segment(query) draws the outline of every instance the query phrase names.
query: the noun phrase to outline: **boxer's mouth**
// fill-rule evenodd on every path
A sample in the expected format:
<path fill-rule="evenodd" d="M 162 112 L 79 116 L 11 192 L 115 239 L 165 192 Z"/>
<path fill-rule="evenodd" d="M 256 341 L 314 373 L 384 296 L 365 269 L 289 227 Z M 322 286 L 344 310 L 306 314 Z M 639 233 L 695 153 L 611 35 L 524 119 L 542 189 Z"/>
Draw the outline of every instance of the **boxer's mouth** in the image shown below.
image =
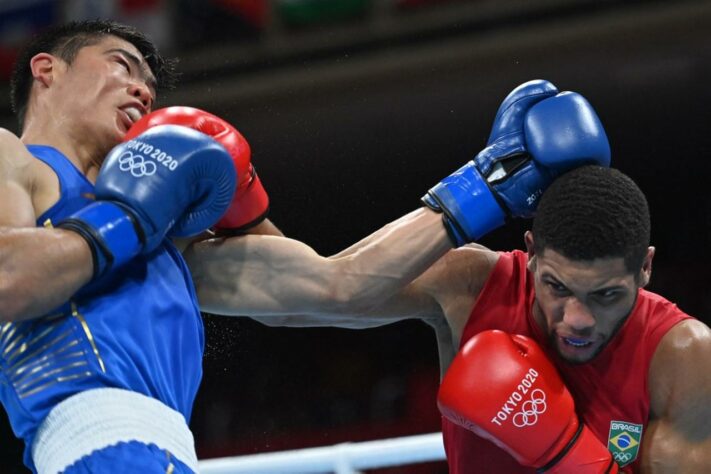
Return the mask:
<path fill-rule="evenodd" d="M 585 347 L 590 345 L 594 342 L 592 341 L 584 338 L 564 337 L 560 336 L 563 341 L 563 342 L 571 346 L 576 347 Z"/>
<path fill-rule="evenodd" d="M 130 107 L 122 108 L 121 110 L 128 115 L 128 116 L 132 123 L 134 123 L 139 120 L 142 117 L 143 113 L 137 108 L 132 106 Z"/>

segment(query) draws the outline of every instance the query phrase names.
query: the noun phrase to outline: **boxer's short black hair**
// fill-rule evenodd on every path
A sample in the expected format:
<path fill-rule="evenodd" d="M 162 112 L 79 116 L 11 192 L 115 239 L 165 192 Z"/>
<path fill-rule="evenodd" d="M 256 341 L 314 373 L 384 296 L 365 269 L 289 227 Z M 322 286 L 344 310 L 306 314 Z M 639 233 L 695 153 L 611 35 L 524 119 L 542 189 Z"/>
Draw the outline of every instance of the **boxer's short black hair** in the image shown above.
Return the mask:
<path fill-rule="evenodd" d="M 156 93 L 173 87 L 176 81 L 175 60 L 162 57 L 153 43 L 148 37 L 133 27 L 109 20 L 90 20 L 88 21 L 75 21 L 53 27 L 38 34 L 21 50 L 15 63 L 11 78 L 11 107 L 18 119 L 20 127 L 22 130 L 32 82 L 32 75 L 29 62 L 37 53 L 46 52 L 59 57 L 70 65 L 81 48 L 95 44 L 107 36 L 115 36 L 132 44 L 143 56 L 156 79 Z"/>
<path fill-rule="evenodd" d="M 633 180 L 618 170 L 597 166 L 584 166 L 565 173 L 554 181 L 541 198 L 533 224 L 534 252 L 542 254 L 548 247 L 571 260 L 588 261 L 600 258 L 622 257 L 628 270 L 635 273 L 641 269 L 650 241 L 651 225 L 649 207 L 645 196 Z"/>

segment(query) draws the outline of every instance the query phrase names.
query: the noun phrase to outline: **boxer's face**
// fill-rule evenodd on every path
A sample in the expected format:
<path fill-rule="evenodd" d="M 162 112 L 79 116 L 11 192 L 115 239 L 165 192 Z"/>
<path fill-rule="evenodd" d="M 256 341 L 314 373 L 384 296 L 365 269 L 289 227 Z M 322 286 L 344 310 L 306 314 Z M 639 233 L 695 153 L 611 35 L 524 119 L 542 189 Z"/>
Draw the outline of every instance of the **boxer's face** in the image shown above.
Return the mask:
<path fill-rule="evenodd" d="M 571 260 L 551 249 L 547 249 L 541 254 L 532 255 L 528 268 L 533 272 L 536 298 L 534 317 L 541 328 L 548 336 L 551 344 L 562 358 L 572 363 L 583 363 L 589 361 L 601 351 L 622 325 L 633 308 L 639 288 L 648 282 L 648 275 L 643 268 L 640 274 L 631 273 L 625 266 L 624 259 L 620 257 L 581 261 Z M 651 257 L 648 265 L 651 271 Z"/>
<path fill-rule="evenodd" d="M 113 36 L 106 36 L 96 43 L 81 48 L 70 65 L 59 60 L 53 82 L 54 89 L 53 99 L 57 108 L 62 111 L 67 122 L 69 133 L 81 134 L 104 145 L 109 149 L 119 142 L 131 124 L 151 109 L 155 94 L 154 90 L 155 80 L 143 57 L 131 43 Z"/>

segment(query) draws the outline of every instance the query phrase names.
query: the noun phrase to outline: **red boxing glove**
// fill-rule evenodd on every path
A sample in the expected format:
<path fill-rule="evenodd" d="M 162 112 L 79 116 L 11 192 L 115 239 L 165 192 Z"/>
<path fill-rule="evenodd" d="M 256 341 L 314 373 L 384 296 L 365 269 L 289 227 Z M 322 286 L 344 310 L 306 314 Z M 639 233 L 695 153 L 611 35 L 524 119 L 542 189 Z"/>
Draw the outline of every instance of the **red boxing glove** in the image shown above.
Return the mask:
<path fill-rule="evenodd" d="M 215 229 L 236 230 L 243 230 L 259 223 L 266 218 L 269 206 L 269 198 L 260 181 L 251 162 L 251 151 L 248 142 L 232 125 L 217 116 L 196 108 L 181 106 L 173 106 L 154 111 L 135 122 L 124 137 L 124 141 L 130 140 L 150 128 L 159 125 L 169 124 L 189 127 L 208 135 L 223 145 L 232 157 L 237 173 L 237 185 L 231 205 L 223 216 L 215 225 Z"/>
<path fill-rule="evenodd" d="M 522 465 L 538 468 L 543 472 L 561 474 L 566 473 L 587 474 L 618 473 L 618 467 L 608 450 L 578 418 L 572 397 L 560 378 L 555 368 L 534 340 L 524 336 L 508 334 L 497 330 L 490 330 L 478 334 L 470 339 L 456 356 L 444 377 L 438 393 L 438 405 L 442 414 L 453 422 L 491 441 L 509 453 Z"/>

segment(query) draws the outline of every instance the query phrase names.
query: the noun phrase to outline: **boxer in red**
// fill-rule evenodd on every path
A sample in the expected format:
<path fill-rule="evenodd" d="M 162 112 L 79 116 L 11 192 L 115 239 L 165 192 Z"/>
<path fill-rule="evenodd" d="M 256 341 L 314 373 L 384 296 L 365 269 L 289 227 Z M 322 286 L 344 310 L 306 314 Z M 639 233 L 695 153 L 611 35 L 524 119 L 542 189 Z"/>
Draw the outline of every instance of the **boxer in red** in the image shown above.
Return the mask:
<path fill-rule="evenodd" d="M 525 234 L 527 253 L 517 251 L 493 255 L 478 249 L 494 261 L 482 267 L 488 277 L 476 283 L 480 288 L 468 314 L 455 321 L 460 323 L 462 347 L 441 383 L 439 401 L 451 473 L 478 472 L 472 466 L 490 466 L 481 472 L 535 472 L 517 465 L 515 461 L 551 472 L 592 473 L 617 472 L 617 467 L 609 464 L 610 454 L 622 472 L 701 472 L 709 460 L 701 449 L 708 430 L 692 418 L 706 411 L 696 397 L 708 397 L 709 381 L 692 355 L 709 353 L 709 329 L 662 297 L 642 289 L 650 279 L 654 248 L 649 246 L 649 213 L 644 195 L 628 177 L 612 169 L 584 167 L 560 177 L 543 196 L 531 231 Z M 496 364 L 506 364 L 509 379 Z"/>

